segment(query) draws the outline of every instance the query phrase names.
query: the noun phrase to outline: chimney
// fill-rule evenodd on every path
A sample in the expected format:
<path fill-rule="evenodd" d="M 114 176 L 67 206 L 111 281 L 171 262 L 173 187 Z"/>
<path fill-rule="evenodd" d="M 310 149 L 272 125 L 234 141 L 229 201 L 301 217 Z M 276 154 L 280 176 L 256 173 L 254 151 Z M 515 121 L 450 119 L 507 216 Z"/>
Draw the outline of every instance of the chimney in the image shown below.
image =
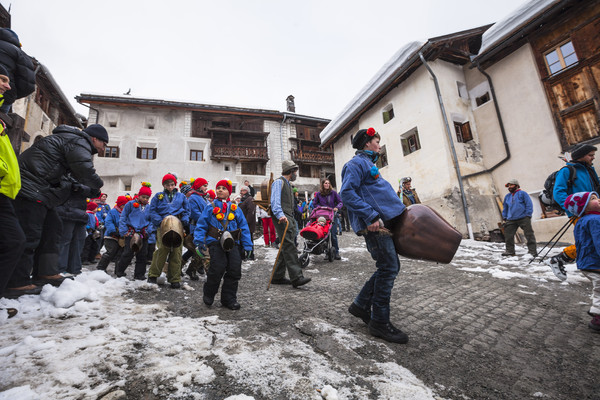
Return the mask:
<path fill-rule="evenodd" d="M 294 112 L 295 114 L 295 108 L 294 97 L 293 95 L 289 95 L 286 100 L 287 106 L 287 111 L 290 112 Z"/>

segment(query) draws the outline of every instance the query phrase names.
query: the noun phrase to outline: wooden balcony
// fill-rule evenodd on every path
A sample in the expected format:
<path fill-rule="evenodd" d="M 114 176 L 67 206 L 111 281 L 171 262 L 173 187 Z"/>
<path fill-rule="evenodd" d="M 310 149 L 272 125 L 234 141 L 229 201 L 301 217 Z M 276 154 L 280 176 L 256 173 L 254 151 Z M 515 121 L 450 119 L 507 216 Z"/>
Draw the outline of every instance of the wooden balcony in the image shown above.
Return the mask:
<path fill-rule="evenodd" d="M 223 161 L 227 160 L 238 161 L 268 161 L 268 152 L 266 146 L 262 147 L 237 146 L 227 145 L 219 145 L 211 144 L 211 160 Z"/>
<path fill-rule="evenodd" d="M 292 149 L 294 150 L 290 150 L 292 160 L 296 163 L 301 164 L 326 165 L 334 165 L 334 157 L 333 153 L 329 152 L 319 151 L 310 151 L 296 150 Z"/>

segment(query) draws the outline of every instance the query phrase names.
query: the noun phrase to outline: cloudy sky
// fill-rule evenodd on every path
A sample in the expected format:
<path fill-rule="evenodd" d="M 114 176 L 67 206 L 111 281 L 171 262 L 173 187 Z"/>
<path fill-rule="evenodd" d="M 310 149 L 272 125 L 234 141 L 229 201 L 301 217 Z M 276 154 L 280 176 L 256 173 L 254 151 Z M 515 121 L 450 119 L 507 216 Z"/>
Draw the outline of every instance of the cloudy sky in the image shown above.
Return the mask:
<path fill-rule="evenodd" d="M 205 1 L 201 0 L 115 0 L 93 1 L 69 0 L 0 0 L 5 8 L 11 7 L 12 27 L 19 35 L 25 51 L 48 67 L 77 112 L 87 115 L 87 109 L 75 102 L 74 97 L 82 92 L 121 95 L 131 88 L 131 95 L 212 104 L 233 105 L 285 111 L 285 98 L 292 93 L 296 99 L 296 113 L 333 119 L 392 55 L 407 42 L 435 37 L 495 22 L 505 17 L 527 0 L 482 1 L 478 0 L 370 0 L 306 0 L 302 1 L 260 0 Z"/>

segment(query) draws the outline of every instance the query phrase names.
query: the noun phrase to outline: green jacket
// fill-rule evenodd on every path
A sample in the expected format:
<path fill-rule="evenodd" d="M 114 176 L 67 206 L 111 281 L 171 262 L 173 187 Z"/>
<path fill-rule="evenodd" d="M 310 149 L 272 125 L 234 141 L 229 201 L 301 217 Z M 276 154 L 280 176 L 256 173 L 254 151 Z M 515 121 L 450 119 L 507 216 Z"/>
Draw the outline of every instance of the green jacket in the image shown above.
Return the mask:
<path fill-rule="evenodd" d="M 9 138 L 6 133 L 4 123 L 0 123 L 0 193 L 12 199 L 16 197 L 21 187 L 21 180 L 19 167 L 17 158 Z M 3 102 L 2 94 L 0 95 L 0 106 Z"/>

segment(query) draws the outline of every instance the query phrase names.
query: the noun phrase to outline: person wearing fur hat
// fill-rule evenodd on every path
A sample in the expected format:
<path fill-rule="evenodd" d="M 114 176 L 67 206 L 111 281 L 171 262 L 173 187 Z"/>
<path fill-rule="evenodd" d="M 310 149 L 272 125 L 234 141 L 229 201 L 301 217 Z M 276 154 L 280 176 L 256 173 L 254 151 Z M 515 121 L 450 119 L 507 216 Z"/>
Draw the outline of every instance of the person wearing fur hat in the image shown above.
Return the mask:
<path fill-rule="evenodd" d="M 191 189 L 188 195 L 188 200 L 190 204 L 190 235 L 186 236 L 185 242 L 193 244 L 193 235 L 196 227 L 196 223 L 201 216 L 205 208 L 210 205 L 210 199 L 207 195 L 208 182 L 205 178 L 198 177 L 191 182 Z M 204 258 L 200 257 L 193 248 L 193 250 L 186 244 L 188 250 L 183 255 L 182 260 L 182 264 L 187 263 L 191 258 L 192 260 L 186 270 L 186 274 L 193 280 L 199 280 L 198 272 L 203 275 L 209 264 L 208 252 L 204 253 Z"/>
<path fill-rule="evenodd" d="M 417 193 L 415 189 L 411 187 L 412 181 L 411 177 L 403 177 L 400 181 L 400 187 L 397 193 L 399 197 L 403 202 L 403 204 L 407 207 L 412 204 L 420 204 L 421 202 Z"/>
<path fill-rule="evenodd" d="M 115 265 L 115 274 L 119 277 L 117 266 L 119 261 L 123 254 L 122 237 L 119 232 L 119 226 L 123 210 L 125 206 L 129 201 L 129 198 L 125 196 L 118 196 L 116 202 L 115 207 L 110 210 L 105 219 L 105 233 L 104 246 L 106 250 L 98 262 L 97 269 L 100 270 L 106 271 L 108 266 L 111 261 L 114 261 Z"/>
<path fill-rule="evenodd" d="M 100 234 L 99 230 L 100 224 L 96 214 L 98 206 L 94 201 L 88 202 L 86 212 L 88 217 L 88 221 L 86 225 L 86 229 L 87 235 L 84 244 L 82 255 L 82 265 L 90 265 L 96 261 L 95 257 L 97 253 L 97 239 Z"/>
<path fill-rule="evenodd" d="M 558 205 L 563 205 L 568 195 L 579 192 L 600 191 L 600 181 L 593 164 L 597 147 L 587 144 L 578 144 L 573 147 L 570 152 L 570 157 L 571 161 L 566 163 L 566 167 L 561 168 L 556 174 L 553 192 L 553 198 Z M 560 254 L 553 256 L 545 261 L 551 268 L 556 277 L 561 280 L 567 280 L 566 271 L 564 267 L 564 263 L 573 263 L 576 257 L 576 246 L 572 245 L 565 248 Z M 571 176 L 571 169 L 574 169 L 573 180 Z M 567 215 L 571 216 L 567 209 Z"/>
<path fill-rule="evenodd" d="M 241 259 L 238 246 L 242 246 L 248 252 L 253 250 L 251 237 L 247 222 L 240 208 L 230 201 L 228 199 L 232 191 L 231 181 L 223 179 L 216 183 L 216 198 L 211 206 L 205 208 L 202 215 L 197 222 L 194 234 L 194 243 L 201 252 L 207 248 L 210 255 L 210 265 L 206 274 L 207 278 L 203 288 L 203 301 L 207 306 L 211 306 L 221 285 L 221 304 L 232 310 L 240 310 L 240 305 L 237 300 L 238 283 L 241 278 Z"/>
<path fill-rule="evenodd" d="M 282 163 L 282 175 L 272 182 L 270 202 L 273 219 L 278 239 L 284 238 L 281 244 L 281 253 L 274 270 L 271 282 L 273 284 L 290 284 L 295 288 L 302 286 L 310 282 L 311 278 L 304 277 L 298 257 L 297 248 L 295 244 L 295 240 L 298 233 L 297 227 L 294 216 L 295 202 L 291 182 L 296 180 L 299 167 L 292 160 L 284 160 Z M 290 279 L 285 278 L 286 269 Z"/>
<path fill-rule="evenodd" d="M 181 220 L 185 233 L 189 233 L 189 203 L 185 195 L 177 191 L 177 179 L 175 175 L 168 173 L 163 177 L 162 182 L 164 191 L 157 193 L 152 199 L 150 206 L 150 218 L 156 232 L 156 240 L 157 248 L 153 254 L 152 261 L 148 274 L 148 282 L 156 284 L 165 263 L 168 257 L 168 268 L 167 279 L 173 289 L 177 289 L 181 287 L 181 274 L 182 252 L 183 244 L 176 248 L 170 248 L 162 245 L 160 226 L 165 217 L 172 215 L 177 217 Z"/>
<path fill-rule="evenodd" d="M 533 205 L 530 196 L 525 192 L 521 190 L 518 180 L 514 179 L 510 179 L 506 184 L 509 193 L 504 197 L 502 215 L 504 227 L 505 245 L 506 247 L 503 256 L 515 256 L 515 248 L 514 237 L 518 228 L 522 229 L 526 237 L 529 254 L 536 258 L 537 254 L 537 248 L 535 235 L 531 223 L 531 218 L 533 211 Z"/>
<path fill-rule="evenodd" d="M 577 248 L 577 253 L 576 257 L 577 267 L 592 284 L 592 304 L 588 314 L 594 318 L 587 325 L 593 332 L 600 333 L 600 246 L 599 242 L 600 234 L 600 201 L 598 193 L 593 192 L 579 192 L 568 196 L 563 205 L 568 210 L 570 214 L 580 218 L 575 226 L 574 230 L 575 244 Z"/>
<path fill-rule="evenodd" d="M 376 263 L 376 270 L 350 305 L 348 311 L 366 323 L 370 334 L 390 342 L 399 343 L 408 343 L 408 336 L 390 322 L 390 299 L 393 286 L 400 269 L 400 262 L 396 252 L 393 237 L 385 230 L 392 230 L 406 208 L 395 192 L 391 184 L 380 176 L 376 163 L 381 148 L 379 135 L 374 128 L 360 129 L 353 138 L 352 146 L 357 150 L 354 157 L 342 167 L 342 184 L 340 192 L 343 203 L 347 206 L 352 229 L 359 235 L 364 236 L 367 249 Z"/>
<path fill-rule="evenodd" d="M 138 192 L 136 199 L 129 202 L 125 205 L 119 222 L 118 231 L 120 236 L 125 238 L 123 254 L 117 264 L 116 271 L 117 278 L 126 276 L 126 270 L 135 255 L 136 258 L 134 276 L 134 280 L 142 280 L 146 279 L 146 262 L 149 233 L 149 228 L 151 224 L 149 211 L 150 207 L 148 205 L 152 194 L 150 182 L 142 182 L 142 186 Z M 141 244 L 136 248 L 137 252 L 134 252 L 131 241 L 137 232 L 141 240 Z"/>

